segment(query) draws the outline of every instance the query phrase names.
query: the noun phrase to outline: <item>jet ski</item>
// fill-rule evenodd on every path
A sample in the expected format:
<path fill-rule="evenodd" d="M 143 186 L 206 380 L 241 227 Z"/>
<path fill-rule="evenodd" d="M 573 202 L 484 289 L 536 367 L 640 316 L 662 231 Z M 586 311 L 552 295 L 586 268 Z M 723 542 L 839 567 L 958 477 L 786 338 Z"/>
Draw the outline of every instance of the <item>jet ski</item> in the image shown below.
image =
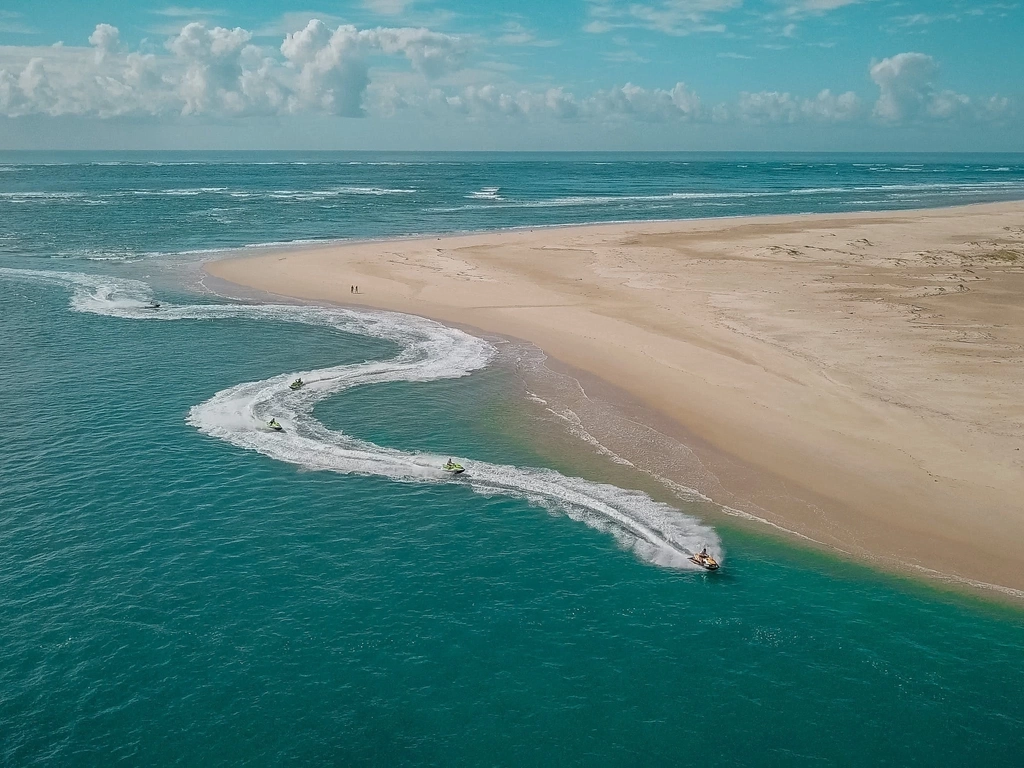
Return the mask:
<path fill-rule="evenodd" d="M 466 469 L 461 465 L 450 460 L 447 463 L 443 465 L 442 469 L 447 472 L 453 475 L 457 475 L 463 473 Z"/>
<path fill-rule="evenodd" d="M 699 553 L 695 554 L 689 558 L 691 562 L 707 570 L 711 571 L 719 569 L 720 565 L 707 551 L 706 547 Z"/>
<path fill-rule="evenodd" d="M 144 307 L 147 309 L 159 309 L 161 306 L 160 302 L 152 300 Z"/>
<path fill-rule="evenodd" d="M 292 382 L 289 386 L 290 389 L 294 391 L 302 388 L 305 384 L 301 378 L 299 378 Z"/>
<path fill-rule="evenodd" d="M 283 426 L 275 419 L 277 418 L 272 418 L 268 423 L 268 427 L 273 430 L 279 432 L 283 431 Z"/>

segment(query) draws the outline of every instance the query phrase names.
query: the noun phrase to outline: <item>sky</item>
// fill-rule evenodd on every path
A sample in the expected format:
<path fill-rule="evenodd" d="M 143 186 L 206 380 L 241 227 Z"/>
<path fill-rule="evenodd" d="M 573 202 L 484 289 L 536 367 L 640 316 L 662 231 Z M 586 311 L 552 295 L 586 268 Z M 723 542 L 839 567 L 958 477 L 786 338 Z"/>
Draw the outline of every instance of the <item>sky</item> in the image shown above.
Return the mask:
<path fill-rule="evenodd" d="M 454 0 L 210 0 L 211 5 L 183 6 L 147 1 L 0 0 L 0 149 L 340 149 L 367 150 L 1024 151 L 1024 2 L 941 0 L 520 0 L 513 2 Z"/>

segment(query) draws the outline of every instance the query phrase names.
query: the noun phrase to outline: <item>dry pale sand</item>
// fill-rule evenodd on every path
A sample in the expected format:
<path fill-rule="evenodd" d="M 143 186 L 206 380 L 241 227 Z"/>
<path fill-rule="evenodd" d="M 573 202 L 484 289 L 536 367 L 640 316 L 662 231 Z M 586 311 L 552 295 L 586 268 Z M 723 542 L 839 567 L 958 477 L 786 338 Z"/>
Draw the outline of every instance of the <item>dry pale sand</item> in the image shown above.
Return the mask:
<path fill-rule="evenodd" d="M 722 469 L 712 494 L 728 505 L 749 507 L 774 524 L 859 557 L 1024 591 L 1024 201 L 924 211 L 632 223 L 341 245 L 224 260 L 207 265 L 208 272 L 227 281 L 283 295 L 403 311 L 529 340 L 553 357 L 614 385 L 691 436 L 709 467 Z"/>

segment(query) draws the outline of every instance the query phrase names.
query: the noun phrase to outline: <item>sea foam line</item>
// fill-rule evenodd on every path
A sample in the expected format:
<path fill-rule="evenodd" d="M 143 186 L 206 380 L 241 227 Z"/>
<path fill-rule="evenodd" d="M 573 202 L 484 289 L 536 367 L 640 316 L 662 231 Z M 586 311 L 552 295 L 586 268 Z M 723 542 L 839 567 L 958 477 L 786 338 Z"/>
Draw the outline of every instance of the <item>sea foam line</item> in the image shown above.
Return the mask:
<path fill-rule="evenodd" d="M 71 307 L 76 311 L 127 319 L 152 321 L 244 319 L 297 323 L 389 340 L 400 349 L 391 359 L 294 372 L 229 387 L 190 409 L 187 422 L 201 432 L 241 448 L 308 469 L 384 477 L 399 482 L 441 483 L 460 482 L 480 494 L 516 497 L 607 532 L 646 561 L 669 568 L 696 569 L 687 557 L 704 546 L 721 562 L 723 554 L 720 539 L 712 528 L 641 492 L 567 476 L 550 469 L 493 464 L 458 458 L 469 470 L 456 481 L 439 469 L 444 458 L 433 454 L 388 448 L 329 429 L 312 416 L 316 403 L 352 387 L 399 381 L 422 382 L 463 377 L 486 366 L 496 354 L 492 346 L 480 338 L 420 317 L 387 312 L 286 305 L 209 304 L 148 306 L 153 298 L 151 287 L 140 281 L 68 272 L 0 269 L 0 277 L 58 284 L 72 291 Z M 286 429 L 281 433 L 271 432 L 265 425 L 274 416 Z M 307 385 L 295 392 L 287 384 L 300 375 Z"/>

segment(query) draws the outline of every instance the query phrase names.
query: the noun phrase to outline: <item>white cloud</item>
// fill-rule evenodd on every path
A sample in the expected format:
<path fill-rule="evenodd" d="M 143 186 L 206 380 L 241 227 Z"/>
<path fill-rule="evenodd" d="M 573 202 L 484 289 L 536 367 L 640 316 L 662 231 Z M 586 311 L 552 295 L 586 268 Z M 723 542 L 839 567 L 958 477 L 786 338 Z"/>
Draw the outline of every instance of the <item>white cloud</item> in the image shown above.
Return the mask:
<path fill-rule="evenodd" d="M 721 33 L 726 31 L 724 24 L 712 21 L 715 16 L 740 7 L 744 0 L 658 0 L 646 3 L 634 2 L 622 2 L 618 0 L 588 0 L 588 12 L 590 19 L 583 29 L 588 33 L 601 34 L 617 29 L 633 27 L 657 31 L 674 36 L 682 36 L 702 32 Z"/>
<path fill-rule="evenodd" d="M 853 91 L 836 95 L 826 88 L 813 98 L 799 98 L 787 92 L 773 92 L 741 93 L 736 105 L 734 116 L 745 121 L 757 123 L 794 123 L 807 120 L 832 123 L 849 121 L 861 116 L 863 111 L 861 101 Z M 723 112 L 719 112 L 719 120 L 727 116 Z"/>
<path fill-rule="evenodd" d="M 95 48 L 53 47 L 27 49 L 28 60 L 12 69 L 8 60 L 0 69 L 0 115 L 15 117 L 33 114 L 54 116 L 71 115 L 85 115 L 105 118 L 131 114 L 156 114 L 174 108 L 167 103 L 168 90 L 158 75 L 155 80 L 151 68 L 153 57 L 135 53 L 98 60 Z"/>
<path fill-rule="evenodd" d="M 862 101 L 854 92 L 850 91 L 840 94 L 834 94 L 828 89 L 824 89 L 813 99 L 806 99 L 801 102 L 801 109 L 804 115 L 813 119 L 828 122 L 843 122 L 853 120 L 861 116 L 864 111 Z"/>
<path fill-rule="evenodd" d="M 951 13 L 937 15 L 922 13 L 913 14 L 893 17 L 892 22 L 896 27 L 920 27 L 930 25 L 942 21 L 959 21 L 959 15 Z"/>
<path fill-rule="evenodd" d="M 933 94 L 933 80 L 938 71 L 938 66 L 932 57 L 922 53 L 909 52 L 901 53 L 873 64 L 870 70 L 870 77 L 881 90 L 873 113 L 882 120 L 895 123 L 914 118 L 927 111 L 927 106 Z"/>
<path fill-rule="evenodd" d="M 768 122 L 772 123 L 785 122 L 795 122 L 799 116 L 800 112 L 798 101 L 789 93 L 771 92 L 764 91 L 755 93 L 742 92 L 736 106 L 737 114 L 741 119 L 757 123 Z"/>
<path fill-rule="evenodd" d="M 207 28 L 203 23 L 193 22 L 183 27 L 180 33 L 165 44 L 183 67 L 176 90 L 183 103 L 181 111 L 183 115 L 208 114 L 244 115 L 270 111 L 280 104 L 280 91 L 273 87 L 271 71 L 273 65 L 265 61 L 259 49 L 249 43 L 252 34 L 241 28 L 230 29 L 219 27 Z"/>
<path fill-rule="evenodd" d="M 530 117 L 538 119 L 584 119 L 602 121 L 630 119 L 644 122 L 691 121 L 702 119 L 703 109 L 698 95 L 681 82 L 670 89 L 647 89 L 631 84 L 598 92 L 589 97 L 581 99 L 561 88 L 550 88 L 540 91 L 521 90 L 509 92 L 493 84 L 465 87 L 458 92 L 450 94 L 436 88 L 429 98 L 429 106 L 435 112 L 441 109 L 458 113 L 477 119 L 491 117 Z"/>
<path fill-rule="evenodd" d="M 179 33 L 183 25 L 189 22 L 198 21 L 209 23 L 214 19 L 225 15 L 224 10 L 187 6 L 173 5 L 150 11 L 151 14 L 160 18 L 145 26 L 146 32 L 153 35 L 164 36 L 175 35 Z"/>
<path fill-rule="evenodd" d="M 971 105 L 971 101 L 968 96 L 949 90 L 945 90 L 933 95 L 927 106 L 928 114 L 939 119 L 949 119 L 967 111 Z"/>
<path fill-rule="evenodd" d="M 290 111 L 314 110 L 342 116 L 358 116 L 363 114 L 362 97 L 369 83 L 368 70 L 356 27 L 340 26 L 332 31 L 320 20 L 311 20 L 304 29 L 288 35 L 281 46 L 281 52 L 298 74 L 294 90 L 289 102 Z"/>
<path fill-rule="evenodd" d="M 827 89 L 809 98 L 781 90 L 741 93 L 735 101 L 707 107 L 696 92 L 681 81 L 668 89 L 630 84 L 576 94 L 548 82 L 527 87 L 500 73 L 502 62 L 485 57 L 473 67 L 468 60 L 474 50 L 466 39 L 423 28 L 359 28 L 314 19 L 267 46 L 257 42 L 251 31 L 192 22 L 181 27 L 154 53 L 128 50 L 116 26 L 98 24 L 85 46 L 0 46 L 0 116 L 73 115 L 105 118 L 127 116 L 237 117 L 313 113 L 355 117 L 369 114 L 384 118 L 401 112 L 460 115 L 473 120 L 504 118 L 622 123 L 685 123 L 723 121 L 760 124 L 835 123 L 875 117 L 882 125 L 924 120 L 1004 120 L 1015 114 L 1013 103 L 1005 97 L 973 98 L 935 85 L 939 67 L 931 57 L 921 53 L 903 53 L 871 64 L 870 76 L 880 90 L 872 110 L 853 92 L 835 93 Z M 694 13 L 705 13 L 715 0 L 709 0 Z M 626 48 L 618 54 L 631 59 L 637 55 Z"/>
<path fill-rule="evenodd" d="M 119 30 L 111 25 L 103 23 L 97 25 L 94 31 L 88 39 L 90 44 L 96 49 L 95 56 L 97 63 L 101 63 L 106 59 L 108 55 L 115 53 L 119 45 Z"/>
<path fill-rule="evenodd" d="M 24 16 L 19 12 L 0 10 L 0 33 L 17 34 L 34 34 L 38 31 L 24 22 Z"/>
<path fill-rule="evenodd" d="M 373 15 L 395 19 L 399 19 L 408 26 L 417 27 L 442 28 L 459 16 L 459 13 L 439 7 L 430 0 L 362 0 L 361 5 Z M 321 12 L 311 15 L 321 18 L 325 18 Z M 345 9 L 339 9 L 339 13 L 345 14 Z M 347 4 L 332 3 L 335 6 Z"/>
<path fill-rule="evenodd" d="M 374 30 L 366 30 L 360 33 L 372 47 L 379 48 L 384 54 L 401 54 L 407 58 L 415 70 L 428 77 L 435 78 L 460 68 L 469 49 L 468 44 L 462 38 L 432 31 L 424 28 L 413 29 L 409 28 L 383 29 L 379 28 Z"/>
<path fill-rule="evenodd" d="M 674 119 L 686 121 L 699 119 L 703 113 L 701 102 L 697 94 L 680 81 L 671 90 L 657 89 L 647 89 L 628 83 L 621 87 L 597 93 L 585 102 L 587 110 L 599 117 L 630 116 L 643 121 L 659 122 Z"/>
<path fill-rule="evenodd" d="M 114 116 L 136 114 L 165 114 L 239 116 L 310 111 L 349 116 L 363 115 L 362 101 L 370 82 L 368 59 L 373 56 L 406 60 L 417 77 L 433 79 L 459 69 L 469 46 L 462 39 L 424 29 L 396 28 L 359 29 L 343 25 L 332 29 L 318 19 L 286 36 L 278 51 L 253 44 L 252 33 L 241 28 L 210 27 L 201 22 L 188 23 L 166 41 L 164 56 L 124 51 L 117 27 L 100 23 L 88 39 L 92 47 L 6 48 L 11 55 L 0 57 L 0 114 L 13 117 L 29 114 Z"/>
<path fill-rule="evenodd" d="M 871 0 L 787 0 L 784 15 L 798 17 L 822 15 L 841 8 L 866 2 Z"/>
<path fill-rule="evenodd" d="M 366 59 L 368 54 L 378 52 L 388 55 L 402 55 L 409 61 L 415 71 L 428 78 L 435 78 L 459 68 L 467 51 L 467 45 L 458 38 L 424 29 L 390 29 L 358 30 L 354 26 L 344 25 L 332 30 L 319 20 L 312 20 L 300 31 L 288 34 L 281 46 L 281 51 L 288 63 L 298 74 L 296 91 L 290 101 L 290 111 L 314 109 L 342 116 L 357 116 L 363 114 L 362 97 L 369 84 L 369 74 Z"/>
<path fill-rule="evenodd" d="M 997 121 L 1009 116 L 1012 110 L 1013 105 L 1007 97 L 993 96 L 979 101 L 975 106 L 981 119 Z"/>
<path fill-rule="evenodd" d="M 176 19 L 187 19 L 192 20 L 200 18 L 221 16 L 225 13 L 220 10 L 195 7 L 186 7 L 173 5 L 164 8 L 152 11 L 153 14 Z"/>
<path fill-rule="evenodd" d="M 306 11 L 308 12 L 285 12 L 278 18 L 261 25 L 253 31 L 253 38 L 271 38 L 280 39 L 288 34 L 303 29 L 311 20 L 318 20 L 329 26 L 340 26 L 346 23 L 342 17 L 332 14 Z"/>
<path fill-rule="evenodd" d="M 947 89 L 938 89 L 935 83 L 939 70 L 937 63 L 930 55 L 907 51 L 872 64 L 870 71 L 871 78 L 879 88 L 879 95 L 873 110 L 873 115 L 885 123 L 896 124 L 930 119 L 939 120 L 965 119 L 982 120 L 999 120 L 1011 113 L 1012 103 L 1005 97 L 996 96 L 978 99 Z"/>
<path fill-rule="evenodd" d="M 602 58 L 607 61 L 619 63 L 637 63 L 644 64 L 651 61 L 630 49 L 621 49 L 619 50 L 602 54 Z"/>
<path fill-rule="evenodd" d="M 502 27 L 502 34 L 496 38 L 496 42 L 501 45 L 547 47 L 557 46 L 559 42 L 555 40 L 539 39 L 534 31 L 527 28 L 517 21 L 508 21 Z"/>
<path fill-rule="evenodd" d="M 413 4 L 416 0 L 363 0 L 363 6 L 368 10 L 379 15 L 392 16 L 398 16 L 404 14 Z"/>

